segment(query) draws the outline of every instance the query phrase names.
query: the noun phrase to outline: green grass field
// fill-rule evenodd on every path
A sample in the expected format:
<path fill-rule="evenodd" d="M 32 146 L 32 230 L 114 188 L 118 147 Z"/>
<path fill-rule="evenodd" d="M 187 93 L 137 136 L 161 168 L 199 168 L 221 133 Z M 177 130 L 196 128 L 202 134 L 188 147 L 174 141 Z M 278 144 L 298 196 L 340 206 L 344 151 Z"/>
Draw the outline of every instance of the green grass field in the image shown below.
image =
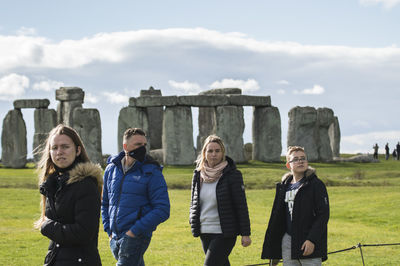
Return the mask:
<path fill-rule="evenodd" d="M 400 162 L 391 160 L 385 161 L 381 158 L 381 163 L 367 164 L 346 163 L 332 164 L 313 163 L 319 177 L 327 183 L 331 207 L 331 215 L 328 227 L 328 251 L 334 251 L 351 247 L 358 244 L 400 243 L 400 213 L 397 208 L 400 204 Z M 39 217 L 39 193 L 37 189 L 37 179 L 34 169 L 30 168 L 17 170 L 0 168 L 0 265 L 42 265 L 49 241 L 33 228 L 33 221 Z M 190 191 L 186 188 L 190 186 L 192 167 L 166 167 L 164 172 L 169 188 L 171 203 L 171 215 L 168 221 L 160 225 L 154 233 L 151 244 L 145 256 L 146 265 L 202 265 L 204 257 L 199 239 L 192 237 L 188 221 Z M 230 258 L 232 265 L 247 265 L 267 262 L 260 259 L 261 249 L 275 191 L 271 189 L 285 171 L 283 164 L 271 164 L 255 162 L 238 166 L 243 173 L 247 189 L 247 194 L 252 230 L 252 245 L 247 248 L 241 247 L 239 238 Z M 400 265 L 400 246 L 386 246 L 384 247 L 362 247 L 365 265 Z M 362 265 L 359 248 L 344 252 L 330 255 L 324 265 Z M 103 265 L 116 265 L 110 251 L 106 234 L 100 230 L 99 239 L 99 249 Z"/>

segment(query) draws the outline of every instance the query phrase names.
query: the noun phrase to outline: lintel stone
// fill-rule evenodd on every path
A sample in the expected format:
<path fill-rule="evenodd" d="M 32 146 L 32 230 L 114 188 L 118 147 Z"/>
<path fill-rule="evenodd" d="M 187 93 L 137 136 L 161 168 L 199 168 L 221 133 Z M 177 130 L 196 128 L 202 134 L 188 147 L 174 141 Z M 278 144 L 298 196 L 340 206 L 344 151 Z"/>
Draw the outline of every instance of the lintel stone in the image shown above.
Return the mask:
<path fill-rule="evenodd" d="M 142 97 L 136 97 L 138 98 L 131 97 L 129 100 L 129 106 L 134 107 L 144 107 L 165 106 L 176 106 L 178 102 L 177 96 L 146 96 Z"/>
<path fill-rule="evenodd" d="M 186 106 L 203 107 L 218 106 L 225 105 L 229 105 L 229 98 L 224 95 L 192 95 L 190 96 L 179 96 L 178 99 L 178 105 Z"/>
<path fill-rule="evenodd" d="M 228 96 L 230 105 L 245 106 L 262 106 L 267 107 L 271 106 L 271 100 L 270 96 L 263 96 L 243 95 L 226 95 Z"/>
<path fill-rule="evenodd" d="M 77 87 L 60 87 L 60 89 L 56 90 L 56 100 L 63 101 L 70 101 L 79 100 L 83 102 L 84 96 L 84 92 L 81 88 Z"/>
<path fill-rule="evenodd" d="M 50 103 L 51 102 L 47 99 L 18 99 L 20 100 L 15 100 L 13 104 L 14 105 L 14 109 L 30 108 L 43 109 L 47 109 Z"/>

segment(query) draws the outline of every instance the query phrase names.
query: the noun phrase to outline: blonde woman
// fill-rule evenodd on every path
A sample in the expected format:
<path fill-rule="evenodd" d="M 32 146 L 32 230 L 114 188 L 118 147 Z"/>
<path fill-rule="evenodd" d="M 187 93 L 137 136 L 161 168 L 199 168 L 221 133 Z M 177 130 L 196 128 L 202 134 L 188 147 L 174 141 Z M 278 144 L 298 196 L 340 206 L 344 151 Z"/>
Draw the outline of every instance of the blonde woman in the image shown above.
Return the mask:
<path fill-rule="evenodd" d="M 241 243 L 245 248 L 251 244 L 250 233 L 250 223 L 242 175 L 240 171 L 236 168 L 236 164 L 232 159 L 225 155 L 225 147 L 222 139 L 214 135 L 210 135 L 205 141 L 201 153 L 198 158 L 192 181 L 190 217 L 191 230 L 194 237 L 200 237 L 205 255 L 204 265 L 212 266 L 223 265 L 230 265 L 228 258 L 236 242 L 237 235 L 241 235 Z"/>
<path fill-rule="evenodd" d="M 72 128 L 63 125 L 59 125 L 50 132 L 44 148 L 42 152 L 42 156 L 38 166 L 40 180 L 39 185 L 42 196 L 42 210 L 41 217 L 35 224 L 44 236 L 50 239 L 50 243 L 44 265 L 61 266 L 86 265 L 99 266 L 101 262 L 97 247 L 98 239 L 102 181 L 102 170 L 100 166 L 92 164 L 89 159 L 84 146 L 77 132 Z"/>

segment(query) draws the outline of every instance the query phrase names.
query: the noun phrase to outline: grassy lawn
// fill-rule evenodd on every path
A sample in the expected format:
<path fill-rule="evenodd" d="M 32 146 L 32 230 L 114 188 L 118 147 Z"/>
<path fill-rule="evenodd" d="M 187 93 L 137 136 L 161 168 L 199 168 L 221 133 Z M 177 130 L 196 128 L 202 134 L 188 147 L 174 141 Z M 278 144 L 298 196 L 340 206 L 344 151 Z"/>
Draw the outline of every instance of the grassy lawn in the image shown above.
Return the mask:
<path fill-rule="evenodd" d="M 329 222 L 328 251 L 332 251 L 349 248 L 359 243 L 364 244 L 400 243 L 400 213 L 397 209 L 400 204 L 400 162 L 390 160 L 372 164 L 343 163 L 339 164 L 312 164 L 317 170 L 318 175 L 328 184 L 331 208 L 331 217 Z M 0 265 L 42 265 L 49 240 L 33 229 L 32 222 L 39 217 L 39 194 L 37 188 L 37 178 L 32 168 L 16 170 L 0 168 Z M 159 226 L 153 237 L 145 258 L 147 265 L 202 265 L 204 257 L 199 239 L 192 237 L 188 221 L 190 190 L 177 188 L 187 188 L 191 179 L 192 167 L 166 167 L 164 171 L 170 190 L 169 192 L 172 206 L 170 219 Z M 247 188 L 247 194 L 252 230 L 252 245 L 247 248 L 240 247 L 240 237 L 230 257 L 231 265 L 247 265 L 267 262 L 260 259 L 261 249 L 275 191 L 271 188 L 285 171 L 282 164 L 269 164 L 256 162 L 238 166 L 243 172 Z M 387 246 L 385 247 L 362 247 L 365 265 L 400 265 L 400 246 Z M 359 248 L 349 251 L 330 255 L 324 265 L 362 265 Z M 107 235 L 101 230 L 99 237 L 99 249 L 103 265 L 116 265 L 109 249 Z"/>

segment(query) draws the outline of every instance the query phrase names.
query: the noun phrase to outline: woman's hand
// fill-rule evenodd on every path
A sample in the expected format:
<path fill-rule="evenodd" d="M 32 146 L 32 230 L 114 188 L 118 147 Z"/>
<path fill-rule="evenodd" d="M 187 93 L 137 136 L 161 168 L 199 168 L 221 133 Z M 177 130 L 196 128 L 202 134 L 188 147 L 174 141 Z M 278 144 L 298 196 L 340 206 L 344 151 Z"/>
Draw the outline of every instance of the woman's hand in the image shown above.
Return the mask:
<path fill-rule="evenodd" d="M 249 246 L 251 243 L 251 241 L 250 236 L 242 236 L 241 241 L 242 246 L 245 247 Z"/>

